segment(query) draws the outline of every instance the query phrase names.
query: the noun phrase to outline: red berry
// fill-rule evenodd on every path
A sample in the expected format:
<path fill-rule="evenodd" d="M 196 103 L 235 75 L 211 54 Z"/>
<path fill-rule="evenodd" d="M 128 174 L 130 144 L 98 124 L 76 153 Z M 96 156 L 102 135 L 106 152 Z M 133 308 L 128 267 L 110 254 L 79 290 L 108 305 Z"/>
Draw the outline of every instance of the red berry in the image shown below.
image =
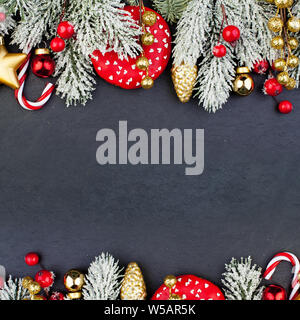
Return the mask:
<path fill-rule="evenodd" d="M 0 22 L 5 22 L 6 18 L 6 14 L 4 12 L 0 12 Z"/>
<path fill-rule="evenodd" d="M 46 288 L 51 286 L 53 284 L 54 278 L 53 273 L 47 270 L 40 270 L 40 271 L 36 273 L 35 277 L 35 281 L 39 283 L 42 288 Z"/>
<path fill-rule="evenodd" d="M 225 27 L 222 34 L 225 41 L 231 43 L 236 41 L 239 40 L 240 36 L 240 32 L 239 28 L 233 25 L 227 25 L 229 26 Z"/>
<path fill-rule="evenodd" d="M 266 94 L 272 96 L 276 96 L 280 94 L 282 92 L 283 88 L 281 84 L 275 78 L 271 78 L 267 80 L 266 79 L 264 86 L 264 90 Z"/>
<path fill-rule="evenodd" d="M 39 263 L 39 258 L 38 254 L 34 253 L 35 252 L 31 252 L 27 254 L 26 253 L 25 259 L 25 263 L 30 266 L 33 266 Z"/>
<path fill-rule="evenodd" d="M 267 60 L 260 60 L 262 61 L 258 61 L 254 64 L 253 68 L 254 72 L 258 73 L 259 74 L 264 74 L 268 71 L 269 67 L 269 64 Z"/>
<path fill-rule="evenodd" d="M 220 58 L 225 56 L 226 55 L 226 51 L 227 51 L 225 46 L 221 44 L 220 45 L 216 45 L 213 49 L 213 55 L 216 57 Z"/>
<path fill-rule="evenodd" d="M 64 50 L 65 48 L 65 41 L 62 39 L 58 37 L 53 38 L 50 44 L 51 49 L 55 52 L 60 52 Z"/>
<path fill-rule="evenodd" d="M 293 108 L 293 107 L 292 103 L 286 100 L 285 101 L 281 101 L 279 104 L 278 109 L 280 113 L 287 114 L 291 112 Z"/>
<path fill-rule="evenodd" d="M 53 292 L 50 297 L 49 300 L 64 300 L 64 294 L 60 292 Z"/>
<path fill-rule="evenodd" d="M 57 30 L 58 35 L 62 38 L 64 39 L 68 39 L 72 37 L 74 34 L 74 26 L 70 23 L 67 21 L 61 21 L 63 22 L 59 23 Z"/>

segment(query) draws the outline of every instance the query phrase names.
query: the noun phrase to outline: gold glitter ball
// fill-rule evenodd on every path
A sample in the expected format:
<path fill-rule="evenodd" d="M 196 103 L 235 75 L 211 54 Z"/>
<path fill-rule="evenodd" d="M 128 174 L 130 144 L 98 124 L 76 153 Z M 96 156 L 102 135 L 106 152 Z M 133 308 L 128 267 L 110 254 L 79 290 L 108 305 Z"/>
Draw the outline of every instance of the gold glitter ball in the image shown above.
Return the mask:
<path fill-rule="evenodd" d="M 192 66 L 191 66 L 187 64 L 182 64 L 180 65 L 172 68 L 172 78 L 175 90 L 179 99 L 182 103 L 185 103 L 189 101 L 192 95 L 194 87 L 197 77 L 197 72 L 198 70 L 196 65 Z"/>
<path fill-rule="evenodd" d="M 152 88 L 154 84 L 154 81 L 151 77 L 147 76 L 146 77 L 145 76 L 143 80 L 142 78 L 141 84 L 142 88 L 148 90 L 146 89 L 150 89 Z"/>
<path fill-rule="evenodd" d="M 283 85 L 287 85 L 290 78 L 289 79 L 289 74 L 286 72 L 282 72 L 278 74 L 277 77 L 278 82 Z"/>
<path fill-rule="evenodd" d="M 281 8 L 286 8 L 290 7 L 293 3 L 292 1 L 292 4 L 290 0 L 275 0 L 274 2 L 277 7 L 283 9 Z"/>
<path fill-rule="evenodd" d="M 288 57 L 287 62 L 287 66 L 290 68 L 296 68 L 299 64 L 299 58 L 297 56 L 293 55 L 292 55 Z"/>
<path fill-rule="evenodd" d="M 176 294 L 170 294 L 169 299 L 170 300 L 182 300 L 181 296 Z"/>
<path fill-rule="evenodd" d="M 39 293 L 41 291 L 41 287 L 39 283 L 35 281 L 33 281 L 29 283 L 28 288 L 27 288 L 29 292 L 31 295 L 35 295 Z"/>
<path fill-rule="evenodd" d="M 167 275 L 164 280 L 164 284 L 170 289 L 174 286 L 175 286 L 177 282 L 177 278 L 173 275 Z"/>
<path fill-rule="evenodd" d="M 274 62 L 274 68 L 278 71 L 284 71 L 286 67 L 286 63 L 285 59 L 281 58 L 277 59 Z"/>
<path fill-rule="evenodd" d="M 142 56 L 138 58 L 136 62 L 136 66 L 141 70 L 146 71 L 149 66 L 149 61 L 147 57 L 143 56 Z"/>
<path fill-rule="evenodd" d="M 293 90 L 296 86 L 296 81 L 295 79 L 290 77 L 288 82 L 285 86 L 286 89 L 289 90 Z"/>
<path fill-rule="evenodd" d="M 153 34 L 146 32 L 148 33 L 144 33 L 142 36 L 141 40 L 143 45 L 144 45 L 148 46 L 153 44 L 154 43 L 154 39 L 155 39 Z"/>
<path fill-rule="evenodd" d="M 146 298 L 146 288 L 143 276 L 141 270 L 136 262 L 133 262 L 129 263 L 126 269 L 124 279 L 122 283 L 121 291 L 120 296 L 122 300 L 145 300 Z"/>
<path fill-rule="evenodd" d="M 281 18 L 278 17 L 275 17 L 271 18 L 268 22 L 268 27 L 271 31 L 276 32 L 280 32 L 282 29 L 284 24 Z"/>
<path fill-rule="evenodd" d="M 142 16 L 142 21 L 145 25 L 149 26 L 153 26 L 156 23 L 157 19 L 157 15 L 152 11 L 146 11 Z"/>
<path fill-rule="evenodd" d="M 278 36 L 274 37 L 271 41 L 271 45 L 273 48 L 278 50 L 283 49 L 284 45 L 284 40 L 281 36 Z"/>
<path fill-rule="evenodd" d="M 291 17 L 288 21 L 287 23 L 287 27 L 289 31 L 294 32 L 299 32 L 300 30 L 300 19 L 295 17 Z"/>
<path fill-rule="evenodd" d="M 299 45 L 299 40 L 298 42 L 297 38 L 293 37 L 290 37 L 288 40 L 288 45 L 290 46 L 291 50 L 293 50 L 297 49 Z"/>
<path fill-rule="evenodd" d="M 23 288 L 27 289 L 29 288 L 29 284 L 33 282 L 33 279 L 31 277 L 27 276 L 22 279 L 22 284 Z"/>

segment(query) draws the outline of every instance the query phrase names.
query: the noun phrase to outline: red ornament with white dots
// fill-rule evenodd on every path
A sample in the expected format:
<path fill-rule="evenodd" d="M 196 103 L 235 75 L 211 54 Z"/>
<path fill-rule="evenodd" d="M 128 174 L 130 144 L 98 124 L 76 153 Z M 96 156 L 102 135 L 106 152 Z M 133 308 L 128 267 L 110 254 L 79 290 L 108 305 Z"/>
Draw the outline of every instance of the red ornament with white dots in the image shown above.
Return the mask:
<path fill-rule="evenodd" d="M 137 61 L 141 56 L 134 58 L 122 59 L 124 60 L 119 59 L 117 53 L 112 51 L 104 54 L 97 50 L 93 54 L 92 60 L 95 70 L 99 76 L 111 84 L 127 89 L 133 89 L 140 88 L 142 80 L 146 77 L 147 72 L 138 68 L 136 64 Z M 145 8 L 146 12 L 148 11 L 155 12 L 157 18 L 155 23 L 151 26 L 146 26 L 146 32 L 151 33 L 154 37 L 154 42 L 150 45 L 143 45 L 144 55 L 149 60 L 149 66 L 148 70 L 149 76 L 154 80 L 158 78 L 166 68 L 171 55 L 171 33 L 167 23 L 159 14 L 149 8 Z M 123 9 L 131 13 L 132 18 L 139 24 L 139 20 L 140 14 L 139 7 L 133 6 L 127 6 Z"/>

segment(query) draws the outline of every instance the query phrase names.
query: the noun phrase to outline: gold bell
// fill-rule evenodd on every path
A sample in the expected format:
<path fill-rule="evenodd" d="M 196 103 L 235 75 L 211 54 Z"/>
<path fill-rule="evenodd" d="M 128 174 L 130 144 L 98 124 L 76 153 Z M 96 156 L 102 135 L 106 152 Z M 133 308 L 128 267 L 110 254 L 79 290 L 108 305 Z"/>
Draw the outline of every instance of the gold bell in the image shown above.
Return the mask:
<path fill-rule="evenodd" d="M 254 88 L 254 82 L 251 76 L 249 75 L 250 71 L 248 67 L 238 67 L 236 73 L 237 71 L 237 76 L 233 83 L 233 91 L 239 95 L 242 96 L 247 96 L 251 94 L 253 92 Z"/>

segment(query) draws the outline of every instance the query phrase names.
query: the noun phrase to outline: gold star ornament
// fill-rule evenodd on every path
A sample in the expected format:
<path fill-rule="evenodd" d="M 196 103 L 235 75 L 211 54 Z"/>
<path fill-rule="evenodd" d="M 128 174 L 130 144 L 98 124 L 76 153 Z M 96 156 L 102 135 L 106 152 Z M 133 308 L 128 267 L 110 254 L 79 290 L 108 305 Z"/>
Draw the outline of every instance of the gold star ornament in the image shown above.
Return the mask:
<path fill-rule="evenodd" d="M 18 68 L 24 63 L 27 57 L 27 55 L 23 53 L 8 53 L 8 52 L 5 46 L 4 39 L 3 37 L 0 37 L 0 84 L 4 84 L 12 88 L 13 89 L 18 89 L 20 86 L 18 78 L 17 73 Z"/>

